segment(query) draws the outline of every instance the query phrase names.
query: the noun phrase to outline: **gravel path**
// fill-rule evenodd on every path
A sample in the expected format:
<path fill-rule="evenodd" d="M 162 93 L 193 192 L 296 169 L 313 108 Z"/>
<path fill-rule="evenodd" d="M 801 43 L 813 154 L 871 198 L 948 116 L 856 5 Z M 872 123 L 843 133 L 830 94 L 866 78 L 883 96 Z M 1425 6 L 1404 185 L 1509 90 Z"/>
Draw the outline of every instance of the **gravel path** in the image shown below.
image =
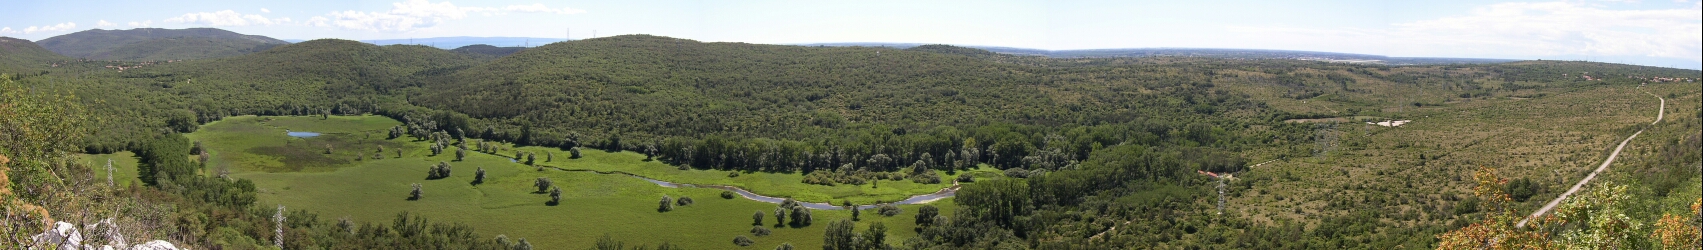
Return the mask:
<path fill-rule="evenodd" d="M 1564 200 L 1581 189 L 1599 174 L 1610 166 L 1629 142 L 1644 131 L 1641 129 L 1621 142 L 1604 162 L 1595 170 L 1564 193 L 1527 217 L 1521 220 L 1515 227 L 1522 228 L 1533 218 L 1537 218 L 1548 212 L 1557 206 Z M 1661 103 L 1658 113 L 1658 119 L 1651 124 L 1653 125 L 1661 121 L 1665 112 L 1665 99 L 1657 96 Z"/>

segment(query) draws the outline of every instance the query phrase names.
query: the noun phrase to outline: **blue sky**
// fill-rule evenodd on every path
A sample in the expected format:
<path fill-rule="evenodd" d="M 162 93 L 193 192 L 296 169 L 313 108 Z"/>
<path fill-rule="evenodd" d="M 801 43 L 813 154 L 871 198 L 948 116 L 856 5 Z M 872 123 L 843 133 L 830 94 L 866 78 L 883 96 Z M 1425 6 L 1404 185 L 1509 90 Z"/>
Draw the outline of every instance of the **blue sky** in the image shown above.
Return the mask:
<path fill-rule="evenodd" d="M 1698 0 L 1597 0 L 1541 2 L 1440 0 L 1436 1 L 1255 1 L 1221 0 L 1165 1 L 726 1 L 550 1 L 528 0 L 469 1 L 409 0 L 355 1 L 207 1 L 185 0 L 141 1 L 5 1 L 0 18 L 0 35 L 35 40 L 90 29 L 211 27 L 283 39 L 398 39 L 457 36 L 566 37 L 580 38 L 628 34 L 652 34 L 705 41 L 783 44 L 837 42 L 883 42 L 936 43 L 1054 49 L 1135 48 L 1166 47 L 1308 50 L 1401 56 L 1587 60 L 1697 69 L 1703 67 L 1703 7 Z"/>

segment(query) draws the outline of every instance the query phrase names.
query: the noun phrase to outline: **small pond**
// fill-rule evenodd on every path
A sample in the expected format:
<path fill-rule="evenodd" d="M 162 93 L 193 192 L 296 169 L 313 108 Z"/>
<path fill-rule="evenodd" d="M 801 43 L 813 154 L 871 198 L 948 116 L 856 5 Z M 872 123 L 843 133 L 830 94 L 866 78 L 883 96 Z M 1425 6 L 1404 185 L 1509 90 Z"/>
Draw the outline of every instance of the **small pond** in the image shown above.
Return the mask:
<path fill-rule="evenodd" d="M 293 137 L 301 138 L 305 138 L 319 136 L 320 134 L 321 133 L 313 132 L 306 132 L 292 131 L 286 130 L 287 135 Z"/>

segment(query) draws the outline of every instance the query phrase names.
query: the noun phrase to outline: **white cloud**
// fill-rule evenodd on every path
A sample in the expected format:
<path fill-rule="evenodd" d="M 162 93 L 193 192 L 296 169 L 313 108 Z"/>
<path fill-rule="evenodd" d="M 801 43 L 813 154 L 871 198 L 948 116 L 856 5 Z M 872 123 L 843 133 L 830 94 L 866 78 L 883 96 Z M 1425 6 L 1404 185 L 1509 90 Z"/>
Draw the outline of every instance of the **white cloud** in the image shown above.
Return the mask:
<path fill-rule="evenodd" d="M 215 26 L 234 26 L 265 25 L 284 24 L 289 22 L 288 18 L 271 19 L 260 15 L 250 14 L 245 15 L 231 10 L 224 10 L 215 12 L 206 12 L 188 13 L 180 16 L 165 19 L 164 22 L 169 23 L 178 23 L 197 24 Z"/>
<path fill-rule="evenodd" d="M 465 18 L 472 13 L 477 13 L 485 16 L 506 14 L 507 11 L 534 13 L 548 13 L 569 14 L 582 13 L 586 11 L 569 8 L 550 8 L 542 4 L 524 5 L 512 5 L 504 8 L 486 7 L 471 7 L 457 6 L 449 2 L 432 3 L 426 0 L 410 0 L 403 2 L 394 2 L 390 10 L 383 12 L 347 11 L 333 12 L 308 19 L 305 24 L 322 27 L 334 27 L 355 30 L 406 32 L 421 29 L 429 29 L 446 21 Z"/>
<path fill-rule="evenodd" d="M 152 26 L 152 21 L 150 20 L 146 20 L 148 21 L 136 22 L 137 21 L 128 22 L 127 25 L 131 27 L 148 27 Z"/>
<path fill-rule="evenodd" d="M 6 27 L 0 28 L 0 34 L 29 34 L 49 32 L 55 32 L 66 31 L 74 29 L 77 25 L 72 22 L 62 23 L 53 25 L 41 26 L 30 26 L 21 30 L 17 30 L 10 27 Z"/>
<path fill-rule="evenodd" d="M 29 34 L 51 32 L 55 32 L 68 31 L 74 29 L 77 25 L 72 22 L 68 22 L 59 24 L 44 26 L 31 26 L 27 27 L 22 30 L 15 30 L 9 27 L 0 28 L 0 34 Z"/>
<path fill-rule="evenodd" d="M 261 8 L 260 11 L 264 13 L 271 13 L 271 11 L 269 9 L 265 8 Z"/>
<path fill-rule="evenodd" d="M 1542 3 L 1500 3 L 1476 9 L 1465 15 L 1393 24 L 1387 29 L 1315 29 L 1272 27 L 1239 27 L 1231 30 L 1271 40 L 1291 40 L 1317 44 L 1312 46 L 1337 46 L 1361 49 L 1367 52 L 1380 51 L 1393 56 L 1509 56 L 1515 57 L 1584 55 L 1589 56 L 1636 56 L 1703 60 L 1703 15 L 1699 15 L 1699 4 L 1687 9 L 1619 10 L 1566 2 L 1546 2 Z"/>
<path fill-rule="evenodd" d="M 574 14 L 585 13 L 585 10 L 576 9 L 564 7 L 559 9 L 550 8 L 540 3 L 536 3 L 531 5 L 511 5 L 504 8 L 504 10 L 509 11 L 531 13 L 545 13 L 568 14 Z"/>
<path fill-rule="evenodd" d="M 99 20 L 96 25 L 98 27 L 106 27 L 117 26 L 117 24 L 109 22 L 105 20 Z"/>

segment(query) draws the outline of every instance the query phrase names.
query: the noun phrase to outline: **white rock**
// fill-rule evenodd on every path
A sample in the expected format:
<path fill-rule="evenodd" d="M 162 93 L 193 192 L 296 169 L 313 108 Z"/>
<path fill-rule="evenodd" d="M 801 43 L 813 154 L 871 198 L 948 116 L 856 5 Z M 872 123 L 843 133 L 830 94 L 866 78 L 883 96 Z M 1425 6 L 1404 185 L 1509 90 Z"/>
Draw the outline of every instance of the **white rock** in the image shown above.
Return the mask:
<path fill-rule="evenodd" d="M 132 247 L 131 250 L 179 250 L 179 248 L 175 247 L 172 243 L 161 240 L 155 240 L 140 244 Z"/>
<path fill-rule="evenodd" d="M 32 239 L 37 246 L 41 246 L 58 245 L 60 249 L 82 249 L 81 242 L 84 239 L 73 224 L 61 221 L 62 222 L 56 222 L 53 229 L 47 232 L 33 236 Z"/>

